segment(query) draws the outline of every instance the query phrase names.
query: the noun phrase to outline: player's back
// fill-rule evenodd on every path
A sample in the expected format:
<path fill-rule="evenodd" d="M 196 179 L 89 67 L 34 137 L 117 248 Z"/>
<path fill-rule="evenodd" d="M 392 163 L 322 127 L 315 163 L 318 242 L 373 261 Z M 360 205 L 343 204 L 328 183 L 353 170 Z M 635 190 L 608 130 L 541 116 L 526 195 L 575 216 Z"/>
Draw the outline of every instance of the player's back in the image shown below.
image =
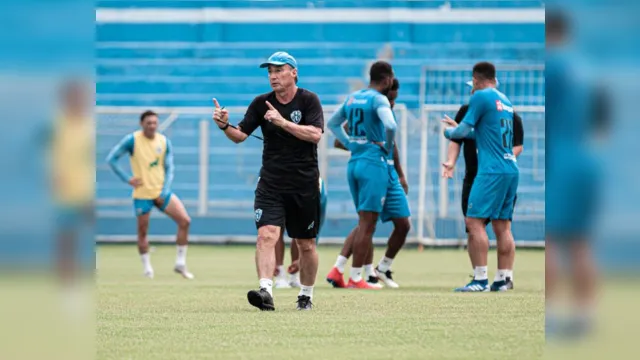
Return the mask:
<path fill-rule="evenodd" d="M 387 105 L 389 100 L 377 91 L 372 89 L 363 89 L 355 92 L 348 96 L 343 108 L 348 122 L 349 136 L 351 141 L 359 143 L 361 145 L 352 150 L 351 160 L 357 160 L 364 159 L 378 162 L 383 161 L 387 154 L 381 146 L 374 143 L 382 143 L 386 140 L 385 128 L 377 113 L 377 108 L 384 105 L 386 100 Z"/>
<path fill-rule="evenodd" d="M 489 88 L 476 91 L 470 101 L 469 111 L 464 121 L 475 121 L 471 125 L 475 127 L 475 134 L 478 153 L 478 174 L 510 174 L 519 172 L 515 156 L 513 152 L 513 123 L 514 111 L 510 100 L 503 94 L 494 88 Z"/>

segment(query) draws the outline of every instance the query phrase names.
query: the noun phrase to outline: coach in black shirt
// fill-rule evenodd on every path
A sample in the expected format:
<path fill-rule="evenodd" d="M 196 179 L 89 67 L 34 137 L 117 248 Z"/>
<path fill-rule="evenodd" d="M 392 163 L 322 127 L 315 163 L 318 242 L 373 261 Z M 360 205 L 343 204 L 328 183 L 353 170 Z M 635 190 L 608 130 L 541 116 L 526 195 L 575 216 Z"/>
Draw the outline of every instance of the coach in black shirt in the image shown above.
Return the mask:
<path fill-rule="evenodd" d="M 268 67 L 270 85 L 273 91 L 256 97 L 249 106 L 242 121 L 235 127 L 228 124 L 228 112 L 220 107 L 216 100 L 213 118 L 228 138 L 237 143 L 244 141 L 257 127 L 261 127 L 264 139 L 262 166 L 255 194 L 255 220 L 258 231 L 256 255 L 256 265 L 260 282 L 260 289 L 249 291 L 248 298 L 250 304 L 262 310 L 274 310 L 272 294 L 272 278 L 276 266 L 275 247 L 283 227 L 286 227 L 288 235 L 295 239 L 300 253 L 300 272 L 301 288 L 297 303 L 298 310 L 310 310 L 318 264 L 318 258 L 315 246 L 315 240 L 319 223 L 320 198 L 317 147 L 324 129 L 323 111 L 318 96 L 313 92 L 297 87 L 297 64 L 295 59 L 286 52 L 276 52 L 260 67 Z"/>

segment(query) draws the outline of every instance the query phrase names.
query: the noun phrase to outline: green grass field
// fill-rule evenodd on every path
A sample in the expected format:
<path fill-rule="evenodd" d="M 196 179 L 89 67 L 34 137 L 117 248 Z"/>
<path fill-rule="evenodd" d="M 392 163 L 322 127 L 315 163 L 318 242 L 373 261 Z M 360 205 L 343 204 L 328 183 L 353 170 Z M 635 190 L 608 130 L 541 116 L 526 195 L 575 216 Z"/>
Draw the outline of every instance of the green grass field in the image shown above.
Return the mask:
<path fill-rule="evenodd" d="M 411 249 L 400 252 L 393 266 L 400 289 L 373 291 L 333 289 L 324 279 L 339 251 L 337 247 L 320 247 L 320 267 L 315 290 L 313 312 L 299 312 L 294 309 L 298 289 L 274 290 L 276 312 L 261 312 L 247 304 L 246 292 L 257 287 L 253 247 L 191 246 L 187 262 L 196 279 L 188 282 L 172 272 L 176 248 L 162 245 L 151 257 L 157 277 L 152 280 L 143 277 L 141 264 L 134 246 L 102 246 L 97 248 L 97 359 L 438 359 L 536 359 L 542 357 L 544 346 L 544 251 L 519 251 L 516 258 L 515 290 L 507 293 L 457 294 L 452 289 L 467 282 L 471 273 L 466 252 L 459 250 L 426 250 L 421 253 Z M 495 252 L 491 252 L 489 262 L 491 280 L 495 273 Z M 383 250 L 376 249 L 376 262 Z"/>

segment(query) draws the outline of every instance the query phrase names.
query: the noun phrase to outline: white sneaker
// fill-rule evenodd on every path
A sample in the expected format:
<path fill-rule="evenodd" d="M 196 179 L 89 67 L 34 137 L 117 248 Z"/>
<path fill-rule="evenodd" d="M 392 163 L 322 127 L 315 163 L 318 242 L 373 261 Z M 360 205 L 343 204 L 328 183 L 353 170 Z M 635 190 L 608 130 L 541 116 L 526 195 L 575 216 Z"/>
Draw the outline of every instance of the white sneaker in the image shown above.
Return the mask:
<path fill-rule="evenodd" d="M 383 285 L 377 280 L 379 280 L 377 277 L 373 276 L 369 276 L 367 280 L 367 283 L 371 286 L 378 289 L 382 289 L 383 287 Z"/>
<path fill-rule="evenodd" d="M 386 286 L 392 288 L 399 288 L 399 286 L 392 278 L 392 274 L 391 270 L 387 270 L 385 273 L 381 272 L 376 266 L 375 272 L 378 277 L 385 285 Z"/>
<path fill-rule="evenodd" d="M 174 268 L 174 272 L 178 273 L 179 274 L 184 278 L 189 280 L 194 279 L 194 275 L 187 270 L 186 266 L 182 265 L 176 265 Z"/>
<path fill-rule="evenodd" d="M 154 271 L 152 270 L 147 270 L 144 272 L 144 276 L 150 279 L 153 279 L 154 277 Z"/>
<path fill-rule="evenodd" d="M 298 273 L 294 274 L 290 274 L 289 285 L 293 288 L 300 288 L 301 286 L 300 279 L 299 281 Z"/>
<path fill-rule="evenodd" d="M 291 288 L 290 284 L 289 283 L 286 279 L 287 278 L 277 278 L 274 285 L 276 289 L 286 289 Z"/>

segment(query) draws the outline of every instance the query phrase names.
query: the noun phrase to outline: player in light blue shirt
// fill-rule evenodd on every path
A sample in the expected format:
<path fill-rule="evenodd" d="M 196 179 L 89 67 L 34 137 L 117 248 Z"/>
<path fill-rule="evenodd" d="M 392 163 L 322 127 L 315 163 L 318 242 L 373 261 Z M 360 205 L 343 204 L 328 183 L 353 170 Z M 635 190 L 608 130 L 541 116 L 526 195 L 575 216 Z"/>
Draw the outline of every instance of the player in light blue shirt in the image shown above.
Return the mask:
<path fill-rule="evenodd" d="M 470 100 L 468 112 L 459 126 L 451 118 L 443 121 L 452 127 L 444 129 L 446 139 L 461 139 L 467 137 L 474 137 L 477 145 L 478 153 L 478 173 L 470 193 L 466 221 L 470 236 L 468 246 L 470 256 L 474 261 L 474 278 L 468 285 L 455 289 L 461 292 L 489 291 L 487 268 L 487 262 L 489 243 L 484 223 L 487 219 L 491 220 L 499 247 L 510 248 L 513 241 L 510 224 L 512 218 L 519 177 L 519 171 L 513 149 L 513 121 L 514 111 L 511 103 L 507 97 L 496 89 L 496 70 L 493 64 L 486 62 L 480 62 L 473 67 L 473 82 L 475 91 Z M 498 275 L 492 287 L 501 288 L 506 284 L 507 269 L 512 269 L 511 257 L 499 258 Z"/>
<path fill-rule="evenodd" d="M 342 105 L 331 118 L 328 124 L 329 129 L 344 146 L 351 151 L 351 158 L 348 165 L 348 181 L 354 203 L 359 216 L 358 229 L 354 238 L 353 259 L 350 279 L 347 288 L 377 289 L 361 277 L 363 268 L 379 215 L 383 211 L 387 189 L 390 178 L 386 159 L 393 150 L 393 142 L 396 129 L 396 125 L 389 101 L 385 95 L 392 88 L 394 74 L 391 64 L 383 61 L 377 61 L 370 67 L 370 83 L 368 88 L 350 94 Z M 346 120 L 348 123 L 349 135 L 342 126 Z"/>
<path fill-rule="evenodd" d="M 365 280 L 374 286 L 381 287 L 380 280 L 385 286 L 398 289 L 399 285 L 393 280 L 391 266 L 395 257 L 403 246 L 411 226 L 410 221 L 410 210 L 407 197 L 408 185 L 402 168 L 400 164 L 397 144 L 394 144 L 394 150 L 387 158 L 390 180 L 388 184 L 385 202 L 380 218 L 382 222 L 392 221 L 394 226 L 388 241 L 386 253 L 375 268 L 373 264 L 373 247 L 369 251 L 365 263 L 363 272 Z M 357 225 L 346 238 L 335 264 L 325 278 L 335 288 L 342 288 L 346 287 L 344 280 L 344 268 L 351 254 Z M 394 77 L 392 87 L 386 95 L 389 101 L 393 110 L 400 86 L 399 81 Z M 334 146 L 342 149 L 347 150 L 340 142 L 336 140 Z"/>
<path fill-rule="evenodd" d="M 554 155 L 546 157 L 546 212 L 545 216 L 546 246 L 545 278 L 546 301 L 545 336 L 562 336 L 577 337 L 585 335 L 591 330 L 598 290 L 597 285 L 598 272 L 590 240 L 593 227 L 597 222 L 602 188 L 602 171 L 596 155 L 589 144 L 601 131 L 607 129 L 609 107 L 607 94 L 585 79 L 578 65 L 582 59 L 571 49 L 570 16 L 557 9 L 549 9 L 547 13 L 545 25 L 547 50 L 546 71 L 546 136 L 547 152 Z M 574 296 L 570 303 L 573 311 L 566 316 L 556 316 L 566 307 L 558 305 L 558 288 L 562 275 L 568 275 Z"/>

